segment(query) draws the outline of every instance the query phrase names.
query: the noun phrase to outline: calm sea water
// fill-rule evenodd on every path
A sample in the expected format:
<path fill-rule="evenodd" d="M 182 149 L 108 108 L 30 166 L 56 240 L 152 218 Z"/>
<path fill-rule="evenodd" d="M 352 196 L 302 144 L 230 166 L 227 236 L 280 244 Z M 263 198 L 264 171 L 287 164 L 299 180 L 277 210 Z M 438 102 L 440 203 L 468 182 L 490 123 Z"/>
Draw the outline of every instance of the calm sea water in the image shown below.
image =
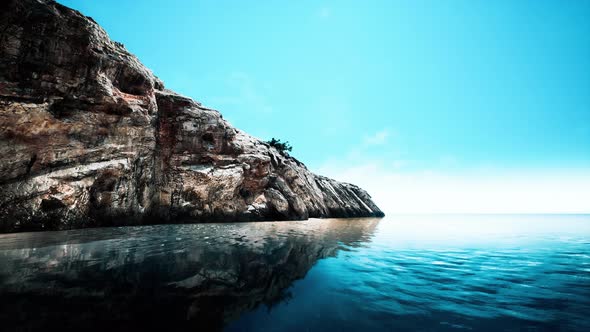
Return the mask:
<path fill-rule="evenodd" d="M 382 219 L 334 219 L 285 222 L 147 226 L 0 235 L 0 321 L 5 330 L 131 330 L 331 331 L 590 331 L 590 216 L 547 215 L 543 216 L 395 216 Z"/>

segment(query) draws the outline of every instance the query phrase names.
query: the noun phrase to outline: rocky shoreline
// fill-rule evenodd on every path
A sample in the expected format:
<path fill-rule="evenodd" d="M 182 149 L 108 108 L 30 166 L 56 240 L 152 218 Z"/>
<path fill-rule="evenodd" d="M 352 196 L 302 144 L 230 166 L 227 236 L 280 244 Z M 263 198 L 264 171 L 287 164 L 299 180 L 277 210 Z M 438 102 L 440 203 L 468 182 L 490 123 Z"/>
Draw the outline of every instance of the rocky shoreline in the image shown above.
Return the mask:
<path fill-rule="evenodd" d="M 111 41 L 105 31 L 91 18 L 50 0 L 10 0 L 0 4 L 0 184 L 0 232 L 67 229 L 74 228 L 161 223 L 278 220 L 293 220 L 330 217 L 380 217 L 384 214 L 375 204 L 367 192 L 356 186 L 313 174 L 298 160 L 231 126 L 218 111 L 207 108 L 192 99 L 167 90 L 162 82 L 120 43 Z"/>

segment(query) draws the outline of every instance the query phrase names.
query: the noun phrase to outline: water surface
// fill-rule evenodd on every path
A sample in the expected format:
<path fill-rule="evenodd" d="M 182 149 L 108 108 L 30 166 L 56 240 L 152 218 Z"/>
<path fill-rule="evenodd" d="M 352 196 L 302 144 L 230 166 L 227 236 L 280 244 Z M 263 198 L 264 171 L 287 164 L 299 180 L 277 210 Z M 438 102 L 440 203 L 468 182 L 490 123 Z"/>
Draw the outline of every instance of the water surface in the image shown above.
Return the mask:
<path fill-rule="evenodd" d="M 11 330 L 69 329 L 102 330 L 109 328 L 132 330 L 161 328 L 168 330 L 289 331 L 590 331 L 590 216 L 545 216 L 396 216 L 383 219 L 335 219 L 286 222 L 148 226 L 0 235 L 0 321 Z"/>

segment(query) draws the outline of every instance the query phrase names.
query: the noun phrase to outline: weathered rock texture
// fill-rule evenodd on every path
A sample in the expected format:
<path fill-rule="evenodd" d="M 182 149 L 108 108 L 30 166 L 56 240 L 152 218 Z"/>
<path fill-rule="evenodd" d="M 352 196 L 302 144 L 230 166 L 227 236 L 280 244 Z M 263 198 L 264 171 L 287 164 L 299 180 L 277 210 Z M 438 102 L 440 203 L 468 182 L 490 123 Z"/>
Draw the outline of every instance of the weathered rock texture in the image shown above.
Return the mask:
<path fill-rule="evenodd" d="M 355 186 L 312 174 L 302 163 L 233 127 L 217 111 L 204 107 L 198 102 L 165 89 L 163 83 L 156 77 L 119 43 L 111 41 L 105 31 L 89 17 L 49 0 L 7 0 L 0 5 L 0 231 L 67 228 L 149 223 L 304 219 L 310 217 L 354 217 L 383 215 L 365 191 Z"/>

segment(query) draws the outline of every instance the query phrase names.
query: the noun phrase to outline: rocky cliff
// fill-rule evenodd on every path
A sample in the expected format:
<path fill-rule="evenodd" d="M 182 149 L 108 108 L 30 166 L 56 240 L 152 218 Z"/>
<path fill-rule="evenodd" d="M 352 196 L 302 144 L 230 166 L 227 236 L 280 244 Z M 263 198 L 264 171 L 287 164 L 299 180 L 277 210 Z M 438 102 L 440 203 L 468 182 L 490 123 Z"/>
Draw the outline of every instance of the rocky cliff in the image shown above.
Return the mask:
<path fill-rule="evenodd" d="M 152 223 L 305 219 L 309 217 L 355 217 L 384 215 L 360 187 L 313 174 L 298 160 L 231 126 L 218 111 L 207 108 L 195 101 L 166 89 L 160 80 L 120 43 L 111 41 L 105 31 L 91 18 L 50 0 L 7 0 L 0 5 L 0 231 L 71 228 Z"/>

